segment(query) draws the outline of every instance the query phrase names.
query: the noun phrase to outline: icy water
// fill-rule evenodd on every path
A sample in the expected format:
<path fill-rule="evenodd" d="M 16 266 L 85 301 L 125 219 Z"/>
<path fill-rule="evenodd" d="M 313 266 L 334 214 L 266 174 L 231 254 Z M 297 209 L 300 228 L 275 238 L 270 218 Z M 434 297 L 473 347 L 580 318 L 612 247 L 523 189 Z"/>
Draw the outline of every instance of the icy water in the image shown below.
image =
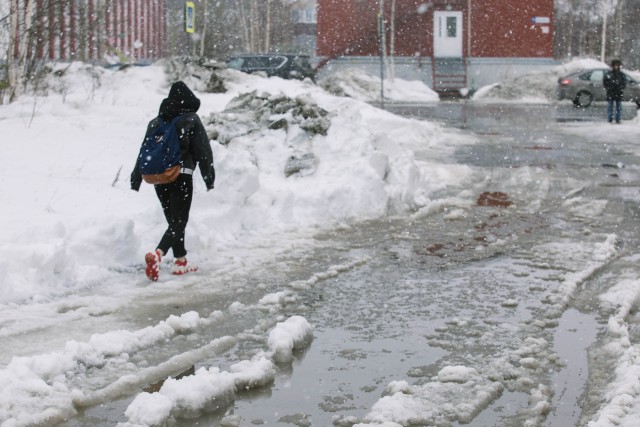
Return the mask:
<path fill-rule="evenodd" d="M 555 106 L 483 105 L 444 102 L 434 107 L 397 107 L 398 112 L 438 120 L 476 135 L 482 142 L 459 147 L 452 156 L 443 153 L 441 160 L 472 167 L 474 178 L 460 188 L 447 188 L 432 198 L 442 200 L 441 208 L 403 218 L 376 220 L 319 233 L 257 269 L 223 272 L 196 284 L 182 294 L 158 294 L 117 315 L 123 325 L 142 328 L 174 315 L 194 310 L 205 316 L 218 309 L 227 313 L 223 323 L 135 353 L 126 365 L 102 366 L 84 387 L 99 390 L 126 373 L 148 370 L 148 380 L 217 365 L 222 369 L 265 348 L 266 332 L 280 319 L 293 315 L 303 315 L 313 327 L 314 341 L 288 365 L 279 365 L 274 385 L 238 394 L 233 402 L 217 411 L 171 422 L 174 426 L 348 426 L 368 419 L 391 381 L 406 381 L 415 391 L 426 390 L 414 417 L 401 425 L 476 426 L 521 426 L 526 420 L 540 426 L 584 426 L 599 402 L 607 365 L 588 355 L 598 350 L 608 315 L 598 304 L 598 296 L 634 265 L 624 256 L 626 248 L 637 247 L 637 192 L 639 159 L 624 148 L 624 141 L 615 146 L 564 132 L 576 111 Z M 137 393 L 150 384 L 135 384 L 106 396 L 63 426 L 112 426 L 125 420 L 124 411 Z M 448 384 L 438 380 L 439 371 L 450 366 L 465 366 L 479 373 L 478 385 L 492 391 L 482 400 L 462 386 L 455 395 Z M 619 255 L 594 260 L 593 252 L 616 233 Z M 268 308 L 255 304 L 264 296 L 281 291 L 281 299 Z M 223 335 L 236 338 L 229 346 L 208 346 Z M 541 410 L 535 396 L 551 404 Z M 417 157 L 439 155 L 416 150 Z"/>

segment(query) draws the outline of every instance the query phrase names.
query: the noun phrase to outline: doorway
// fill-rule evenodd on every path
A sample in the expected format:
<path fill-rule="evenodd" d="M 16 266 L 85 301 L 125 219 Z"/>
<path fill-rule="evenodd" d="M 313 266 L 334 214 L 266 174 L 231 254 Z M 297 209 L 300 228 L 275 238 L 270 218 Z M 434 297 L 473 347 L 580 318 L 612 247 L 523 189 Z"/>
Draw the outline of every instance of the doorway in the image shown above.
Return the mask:
<path fill-rule="evenodd" d="M 439 58 L 458 58 L 462 57 L 463 50 L 462 25 L 463 17 L 462 12 L 458 11 L 434 11 L 433 52 L 434 57 Z"/>

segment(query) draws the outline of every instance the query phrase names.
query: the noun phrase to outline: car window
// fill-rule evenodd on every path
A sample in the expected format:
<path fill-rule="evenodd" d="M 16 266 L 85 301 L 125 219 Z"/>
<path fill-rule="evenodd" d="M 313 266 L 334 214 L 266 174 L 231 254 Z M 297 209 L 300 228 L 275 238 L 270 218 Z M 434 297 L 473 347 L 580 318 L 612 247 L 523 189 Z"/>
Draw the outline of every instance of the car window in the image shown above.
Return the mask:
<path fill-rule="evenodd" d="M 243 64 L 243 58 L 230 58 L 227 62 L 227 66 L 230 68 L 235 69 L 241 69 Z"/>
<path fill-rule="evenodd" d="M 580 75 L 579 76 L 578 78 L 581 80 L 590 80 L 590 79 L 592 72 L 590 71 L 591 72 L 587 72 Z"/>
<path fill-rule="evenodd" d="M 269 58 L 267 57 L 246 57 L 245 60 L 244 67 L 249 68 L 267 68 L 270 66 L 269 63 Z"/>
<path fill-rule="evenodd" d="M 592 72 L 590 78 L 591 81 L 597 81 L 601 82 L 603 80 L 604 76 L 604 71 L 602 70 L 596 70 Z"/>
<path fill-rule="evenodd" d="M 303 69 L 311 69 L 311 66 L 307 59 L 302 57 L 295 57 L 293 61 L 296 66 Z"/>
<path fill-rule="evenodd" d="M 273 56 L 275 57 L 269 57 L 267 58 L 269 66 L 269 67 L 273 68 L 277 68 L 283 65 L 287 58 L 278 56 Z"/>

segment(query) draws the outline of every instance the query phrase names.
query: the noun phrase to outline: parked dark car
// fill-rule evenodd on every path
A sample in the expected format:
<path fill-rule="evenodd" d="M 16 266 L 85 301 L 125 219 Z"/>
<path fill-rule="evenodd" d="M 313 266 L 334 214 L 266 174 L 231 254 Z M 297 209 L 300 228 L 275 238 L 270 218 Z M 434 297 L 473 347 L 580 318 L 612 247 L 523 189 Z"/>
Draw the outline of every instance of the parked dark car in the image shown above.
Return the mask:
<path fill-rule="evenodd" d="M 557 94 L 558 100 L 570 99 L 577 107 L 588 107 L 594 101 L 606 101 L 606 92 L 603 83 L 603 77 L 608 68 L 600 68 L 578 71 L 558 79 Z M 627 81 L 624 93 L 624 100 L 635 102 L 640 109 L 640 83 L 628 74 L 623 72 Z"/>
<path fill-rule="evenodd" d="M 301 80 L 305 78 L 315 79 L 315 73 L 310 63 L 308 56 L 302 55 L 276 54 L 246 54 L 230 57 L 226 62 L 228 68 L 236 69 L 247 73 L 264 72 L 270 77 L 275 76 L 287 79 L 297 79 Z"/>

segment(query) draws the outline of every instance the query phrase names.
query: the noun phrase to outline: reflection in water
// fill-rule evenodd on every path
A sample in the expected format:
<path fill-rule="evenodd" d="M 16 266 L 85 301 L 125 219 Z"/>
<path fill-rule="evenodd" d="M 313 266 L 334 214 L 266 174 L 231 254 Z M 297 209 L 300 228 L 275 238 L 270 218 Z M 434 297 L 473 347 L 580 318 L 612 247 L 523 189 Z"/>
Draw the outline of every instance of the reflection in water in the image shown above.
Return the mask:
<path fill-rule="evenodd" d="M 554 378 L 554 388 L 553 409 L 547 419 L 546 427 L 563 427 L 576 424 L 579 420 L 580 412 L 578 401 L 583 392 L 589 376 L 587 349 L 595 340 L 600 326 L 592 315 L 585 314 L 573 309 L 569 309 L 563 315 L 555 332 L 554 341 L 554 348 L 564 367 Z"/>

